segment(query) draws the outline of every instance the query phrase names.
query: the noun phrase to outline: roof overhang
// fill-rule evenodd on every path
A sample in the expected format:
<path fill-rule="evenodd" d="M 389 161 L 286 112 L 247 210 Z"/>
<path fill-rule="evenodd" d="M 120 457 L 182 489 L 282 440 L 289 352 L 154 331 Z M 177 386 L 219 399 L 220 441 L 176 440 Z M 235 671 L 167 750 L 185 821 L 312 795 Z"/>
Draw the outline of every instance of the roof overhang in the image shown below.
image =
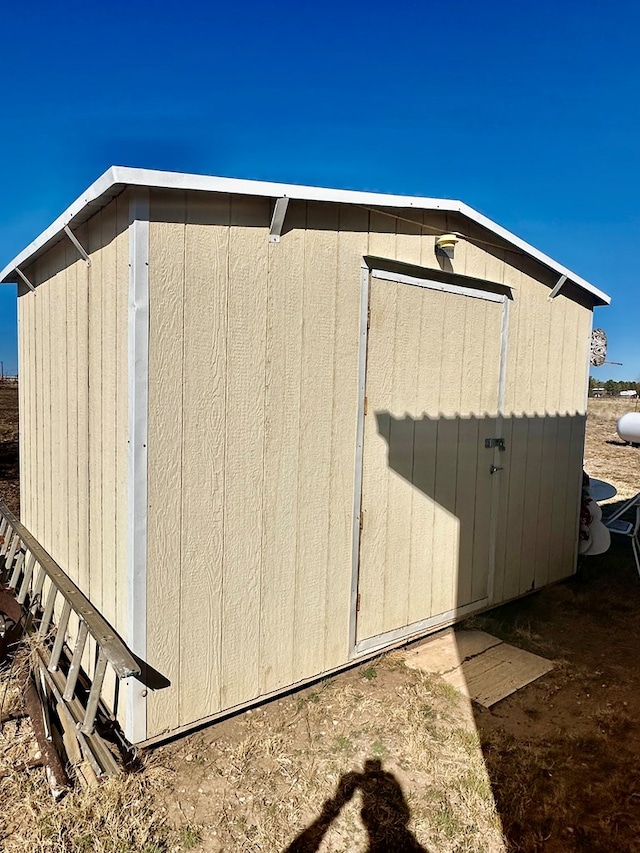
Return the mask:
<path fill-rule="evenodd" d="M 27 265 L 64 236 L 65 227 L 73 228 L 83 223 L 128 186 L 235 194 L 263 197 L 360 205 L 457 213 L 490 232 L 515 249 L 531 257 L 591 295 L 596 306 L 610 304 L 610 297 L 587 281 L 534 247 L 462 202 L 455 200 L 410 196 L 305 186 L 113 166 L 96 181 L 47 228 L 0 272 L 0 283 L 18 282 L 19 276 L 16 270 Z"/>

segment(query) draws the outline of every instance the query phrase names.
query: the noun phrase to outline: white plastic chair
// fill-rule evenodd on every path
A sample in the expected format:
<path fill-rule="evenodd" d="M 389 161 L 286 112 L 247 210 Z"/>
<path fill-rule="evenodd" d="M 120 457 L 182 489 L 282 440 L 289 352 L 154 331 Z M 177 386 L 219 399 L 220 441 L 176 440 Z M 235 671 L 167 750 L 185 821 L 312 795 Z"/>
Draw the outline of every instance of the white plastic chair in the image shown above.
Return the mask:
<path fill-rule="evenodd" d="M 613 521 L 621 517 L 630 509 L 634 506 L 640 504 L 640 492 L 636 494 L 636 495 L 622 503 L 615 512 L 603 519 L 606 522 Z"/>
<path fill-rule="evenodd" d="M 639 536 L 640 526 L 640 494 L 638 494 L 624 505 L 611 516 L 602 520 L 607 529 L 613 534 L 629 537 L 632 541 L 632 547 L 638 573 L 640 577 L 640 540 Z M 633 522 L 621 520 L 621 516 L 635 504 L 635 518 Z"/>

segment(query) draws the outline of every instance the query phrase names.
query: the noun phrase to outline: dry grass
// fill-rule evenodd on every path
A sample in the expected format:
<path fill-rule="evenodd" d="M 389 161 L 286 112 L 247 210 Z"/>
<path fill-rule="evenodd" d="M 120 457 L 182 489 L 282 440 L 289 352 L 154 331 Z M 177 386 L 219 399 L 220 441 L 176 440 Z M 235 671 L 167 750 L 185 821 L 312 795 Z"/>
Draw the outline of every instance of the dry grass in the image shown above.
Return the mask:
<path fill-rule="evenodd" d="M 17 385 L 9 386 L 0 384 L 0 496 L 14 513 L 19 514 L 18 454 L 18 394 Z"/>
<path fill-rule="evenodd" d="M 585 468 L 591 476 L 614 483 L 618 490 L 617 499 L 630 497 L 640 491 L 640 448 L 630 446 L 621 441 L 616 431 L 617 419 L 627 412 L 640 410 L 640 400 L 632 401 L 613 398 L 589 399 L 587 418 L 587 430 L 585 452 Z"/>
<path fill-rule="evenodd" d="M 377 760 L 399 786 L 412 818 L 408 829 L 426 850 L 444 853 L 490 853 L 504 850 L 500 825 L 473 720 L 465 701 L 443 681 L 409 670 L 392 655 L 378 663 L 224 723 L 214 734 L 205 731 L 176 746 L 159 749 L 155 757 L 182 779 L 172 814 L 190 814 L 202 831 L 204 851 L 285 851 L 297 835 L 316 820 L 324 805 L 334 797 L 346 775 L 361 772 L 365 761 Z M 369 847 L 360 812 L 363 794 L 359 792 L 346 804 L 327 829 L 322 848 L 327 853 L 365 852 Z M 389 807 L 389 796 L 376 802 L 381 811 Z M 179 769 L 191 764 L 188 780 Z M 397 811 L 389 816 L 389 822 L 399 819 Z"/>
<path fill-rule="evenodd" d="M 406 669 L 395 654 L 299 693 L 287 696 L 154 751 L 137 775 L 112 780 L 96 790 L 71 792 L 58 806 L 53 804 L 42 768 L 28 768 L 36 753 L 28 721 L 21 718 L 19 668 L 0 674 L 0 694 L 7 685 L 0 736 L 0 847 L 8 853 L 39 851 L 54 853 L 163 853 L 182 850 L 284 853 L 295 837 L 315 822 L 344 786 L 348 774 L 362 773 L 365 761 L 378 760 L 411 816 L 406 830 L 427 853 L 503 853 L 507 850 L 548 853 L 634 851 L 640 779 L 636 766 L 640 680 L 626 664 L 638 658 L 638 603 L 631 593 L 627 551 L 620 550 L 589 565 L 596 582 L 560 586 L 502 609 L 477 624 L 517 644 L 561 662 L 553 673 L 488 712 L 475 711 L 444 682 Z M 616 418 L 637 404 L 606 399 L 589 401 L 585 466 L 592 475 L 615 483 L 622 498 L 640 489 L 640 450 L 622 445 L 615 431 Z M 326 828 L 321 853 L 362 853 L 369 848 L 362 813 L 363 787 L 347 798 Z M 602 700 L 592 700 L 607 681 Z M 389 806 L 379 797 L 380 814 Z"/>
<path fill-rule="evenodd" d="M 72 792 L 58 805 L 53 804 L 42 768 L 21 769 L 0 778 L 0 837 L 7 853 L 89 853 L 161 853 L 193 849 L 203 851 L 282 851 L 319 816 L 324 804 L 334 797 L 345 774 L 362 771 L 365 760 L 378 760 L 410 812 L 411 822 L 401 831 L 412 834 L 425 850 L 446 853 L 498 853 L 503 850 L 500 825 L 473 720 L 466 702 L 444 682 L 407 669 L 394 654 L 361 669 L 284 698 L 153 752 L 137 775 L 110 780 L 94 790 Z M 365 852 L 369 844 L 360 814 L 363 793 L 357 791 L 327 828 L 323 853 Z M 1 769 L 10 772 L 17 759 L 33 758 L 35 746 L 27 719 L 6 723 L 2 738 L 5 749 Z M 397 810 L 389 813 L 390 824 L 399 818 Z M 19 694 L 13 700 L 12 711 L 19 710 Z M 377 802 L 385 808 L 382 795 Z"/>
<path fill-rule="evenodd" d="M 166 782 L 163 774 L 150 770 L 136 776 L 113 779 L 100 786 L 99 790 L 77 790 L 69 795 L 59 804 L 55 804 L 48 787 L 44 768 L 39 765 L 40 753 L 28 717 L 23 717 L 22 692 L 28 673 L 28 652 L 22 652 L 0 672 L 0 696 L 2 700 L 2 727 L 0 731 L 0 848 L 7 853 L 25 853 L 31 851 L 54 853 L 158 853 L 172 849 L 182 849 L 177 843 L 179 836 L 169 828 L 154 798 Z"/>
<path fill-rule="evenodd" d="M 0 796 L 5 807 L 1 818 L 5 853 L 24 853 L 30 851 L 41 853 L 144 853 L 162 853 L 172 848 L 172 838 L 176 834 L 170 832 L 157 808 L 155 796 L 164 783 L 161 773 L 158 777 L 148 769 L 145 773 L 121 779 L 112 779 L 101 785 L 99 791 L 76 791 L 68 796 L 57 806 L 44 794 L 42 774 L 21 772 L 0 781 Z"/>

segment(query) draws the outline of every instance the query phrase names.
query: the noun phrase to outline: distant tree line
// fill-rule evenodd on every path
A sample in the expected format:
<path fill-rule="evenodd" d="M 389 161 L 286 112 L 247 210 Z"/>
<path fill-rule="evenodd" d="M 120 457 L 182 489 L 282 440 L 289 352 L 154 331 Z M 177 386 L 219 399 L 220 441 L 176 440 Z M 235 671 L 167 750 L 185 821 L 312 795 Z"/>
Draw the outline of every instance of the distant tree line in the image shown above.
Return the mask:
<path fill-rule="evenodd" d="M 604 388 L 608 396 L 618 396 L 621 391 L 634 390 L 640 395 L 640 382 L 619 381 L 611 380 L 602 381 L 595 377 L 589 376 L 589 392 L 591 393 L 594 388 Z"/>

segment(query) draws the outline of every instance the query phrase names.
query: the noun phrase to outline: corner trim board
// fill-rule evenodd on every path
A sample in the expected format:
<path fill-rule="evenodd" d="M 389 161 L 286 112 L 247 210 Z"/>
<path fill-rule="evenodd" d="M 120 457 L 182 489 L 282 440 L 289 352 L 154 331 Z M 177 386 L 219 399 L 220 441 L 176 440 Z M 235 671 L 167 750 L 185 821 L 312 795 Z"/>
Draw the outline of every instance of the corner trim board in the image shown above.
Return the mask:
<path fill-rule="evenodd" d="M 128 487 L 127 572 L 127 643 L 137 657 L 146 659 L 146 584 L 147 562 L 147 450 L 148 414 L 149 315 L 149 190 L 137 189 L 131 194 L 129 212 L 129 284 L 128 307 Z M 139 681 L 130 681 L 127 690 L 125 735 L 134 743 L 144 740 L 147 732 L 146 709 L 146 691 Z"/>

